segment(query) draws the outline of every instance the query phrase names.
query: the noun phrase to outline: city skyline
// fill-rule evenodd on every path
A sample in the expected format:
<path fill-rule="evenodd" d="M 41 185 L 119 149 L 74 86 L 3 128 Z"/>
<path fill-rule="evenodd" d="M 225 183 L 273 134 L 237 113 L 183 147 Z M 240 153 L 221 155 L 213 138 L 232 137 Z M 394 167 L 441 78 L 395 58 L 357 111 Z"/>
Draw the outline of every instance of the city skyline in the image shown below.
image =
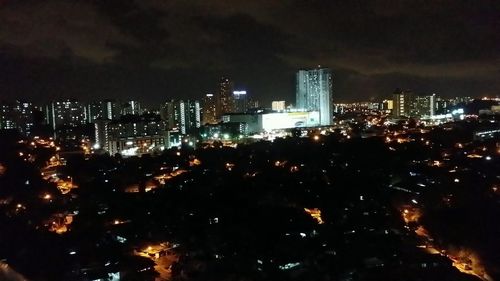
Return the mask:
<path fill-rule="evenodd" d="M 467 2 L 457 1 L 448 2 L 422 1 L 398 2 L 376 1 L 364 4 L 317 1 L 302 3 L 268 3 L 264 1 L 241 2 L 237 1 L 172 2 L 168 4 L 157 1 L 119 1 L 66 3 L 62 1 L 49 0 L 42 3 L 7 1 L 0 2 L 0 68 L 4 74 L 0 79 L 2 98 L 10 99 L 21 98 L 42 102 L 68 97 L 94 101 L 97 97 L 141 99 L 148 105 L 174 98 L 198 99 L 205 93 L 216 92 L 218 79 L 223 76 L 230 76 L 238 89 L 245 89 L 266 104 L 274 100 L 294 100 L 294 74 L 298 69 L 314 67 L 319 64 L 332 69 L 336 78 L 336 102 L 358 101 L 390 97 L 395 87 L 410 88 L 417 92 L 437 93 L 444 97 L 498 95 L 500 87 L 498 79 L 499 20 L 497 16 L 499 8 L 494 1 Z M 294 23 L 288 20 L 289 15 L 294 17 Z"/>

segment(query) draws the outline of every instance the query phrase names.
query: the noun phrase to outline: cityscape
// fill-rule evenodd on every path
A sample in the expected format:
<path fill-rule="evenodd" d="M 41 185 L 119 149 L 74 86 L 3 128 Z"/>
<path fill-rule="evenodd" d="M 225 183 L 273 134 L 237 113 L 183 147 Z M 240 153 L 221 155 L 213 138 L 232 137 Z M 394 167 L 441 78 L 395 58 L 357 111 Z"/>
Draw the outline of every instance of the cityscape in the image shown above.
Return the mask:
<path fill-rule="evenodd" d="M 261 2 L 252 3 L 217 1 L 185 3 L 154 1 L 93 1 L 71 4 L 50 0 L 45 3 L 0 1 L 0 70 L 7 75 L 0 80 L 0 281 L 89 281 L 302 280 L 500 281 L 500 91 L 498 59 L 500 50 L 498 8 L 481 1 L 473 7 L 458 1 L 450 11 L 433 2 L 377 1 L 364 6 L 316 1 L 290 4 Z M 410 14 L 430 36 L 391 33 L 390 40 L 415 40 L 411 47 L 394 45 L 396 53 L 359 48 L 359 44 L 379 45 L 380 41 L 365 29 L 385 37 L 399 23 L 409 31 L 416 25 L 400 18 Z M 459 45 L 436 64 L 437 44 L 446 45 L 476 38 L 477 46 Z M 333 48 L 344 57 L 325 55 L 320 44 L 337 44 L 343 38 L 346 45 Z M 476 23 L 458 35 L 454 19 L 463 17 Z M 427 15 L 439 16 L 439 27 L 425 25 Z M 16 27 L 25 33 L 24 40 L 8 29 Z M 317 38 L 297 45 L 296 38 Z M 291 24 L 286 15 L 301 15 Z M 366 54 L 384 56 L 383 63 Z M 334 15 L 336 26 L 328 25 Z M 270 71 L 279 67 L 279 76 Z M 478 60 L 467 57 L 473 52 Z"/>

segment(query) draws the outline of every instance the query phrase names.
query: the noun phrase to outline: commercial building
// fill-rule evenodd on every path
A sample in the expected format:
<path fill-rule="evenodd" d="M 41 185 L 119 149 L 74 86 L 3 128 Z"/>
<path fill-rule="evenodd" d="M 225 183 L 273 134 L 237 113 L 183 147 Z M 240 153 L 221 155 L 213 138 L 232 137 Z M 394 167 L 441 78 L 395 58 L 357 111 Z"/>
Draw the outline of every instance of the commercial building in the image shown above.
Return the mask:
<path fill-rule="evenodd" d="M 279 113 L 275 112 L 267 113 L 263 112 L 242 114 L 238 113 L 223 115 L 223 123 L 237 123 L 246 124 L 245 127 L 248 134 L 252 134 L 272 131 L 282 129 L 306 127 L 311 127 L 320 126 L 320 113 L 317 111 L 299 111 L 295 112 L 281 112 Z"/>
<path fill-rule="evenodd" d="M 320 124 L 326 126 L 331 125 L 333 118 L 332 86 L 332 75 L 330 69 L 318 67 L 320 68 L 309 70 L 301 70 L 296 73 L 296 108 L 300 110 L 309 111 L 318 111 L 319 113 Z"/>

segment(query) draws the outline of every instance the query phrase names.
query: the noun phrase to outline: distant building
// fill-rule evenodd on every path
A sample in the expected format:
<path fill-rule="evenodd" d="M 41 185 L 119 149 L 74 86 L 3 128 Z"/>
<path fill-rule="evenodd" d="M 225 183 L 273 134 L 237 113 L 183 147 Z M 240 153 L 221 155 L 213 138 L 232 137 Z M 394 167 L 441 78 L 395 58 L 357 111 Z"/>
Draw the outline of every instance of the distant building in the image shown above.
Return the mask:
<path fill-rule="evenodd" d="M 123 105 L 122 114 L 125 115 L 139 115 L 143 113 L 141 106 L 141 104 L 137 101 L 132 100 L 128 101 Z"/>
<path fill-rule="evenodd" d="M 391 113 L 394 107 L 394 103 L 393 100 L 383 100 L 381 106 L 381 110 L 387 113 Z"/>
<path fill-rule="evenodd" d="M 434 94 L 430 95 L 416 95 L 412 92 L 408 90 L 402 91 L 404 90 L 397 89 L 393 95 L 393 110 L 392 112 L 394 117 L 402 117 L 427 118 L 436 115 L 438 109 L 438 105 L 439 97 Z"/>
<path fill-rule="evenodd" d="M 36 109 L 34 105 L 30 102 L 17 100 L 13 103 L 5 102 L 0 103 L 0 129 L 16 129 L 25 135 L 30 135 L 32 132 L 35 123 L 34 118 L 34 112 Z"/>
<path fill-rule="evenodd" d="M 247 110 L 250 110 L 259 108 L 259 101 L 250 97 L 247 98 L 248 101 L 247 106 Z"/>
<path fill-rule="evenodd" d="M 216 98 L 213 94 L 207 94 L 203 97 L 202 102 L 202 124 L 213 124 L 217 123 L 217 114 L 216 109 L 217 105 Z"/>
<path fill-rule="evenodd" d="M 223 116 L 223 123 L 237 123 L 244 124 L 245 129 L 249 134 L 267 132 L 275 130 L 284 129 L 306 127 L 314 127 L 320 125 L 320 115 L 318 111 L 308 111 L 310 112 L 301 111 L 299 112 L 271 112 L 249 113 L 244 114 L 240 113 L 236 113 L 228 114 Z"/>
<path fill-rule="evenodd" d="M 76 100 L 68 99 L 67 100 L 55 101 L 46 106 L 46 118 L 47 122 L 51 127 L 54 130 L 59 127 L 65 126 L 68 127 L 76 127 L 85 124 L 87 119 L 86 116 L 85 106 L 80 102 Z"/>
<path fill-rule="evenodd" d="M 201 117 L 200 106 L 199 101 L 193 100 L 172 100 L 165 103 L 161 110 L 162 119 L 166 121 L 168 126 L 169 130 L 177 130 L 183 134 L 188 133 L 201 126 Z"/>
<path fill-rule="evenodd" d="M 121 107 L 116 101 L 112 100 L 104 100 L 92 102 L 87 105 L 87 118 L 89 123 L 93 123 L 97 119 L 104 119 L 113 120 L 119 118 L 121 114 Z"/>
<path fill-rule="evenodd" d="M 3 103 L 0 103 L 0 129 L 16 129 L 17 126 L 15 122 L 15 118 L 14 105 L 5 102 L 1 102 Z"/>
<path fill-rule="evenodd" d="M 307 111 L 318 111 L 320 118 L 320 124 L 324 126 L 331 125 L 333 118 L 332 84 L 332 75 L 330 69 L 326 68 L 316 68 L 318 69 L 306 70 L 301 70 L 296 73 L 296 108 Z"/>
<path fill-rule="evenodd" d="M 411 91 L 407 90 L 396 89 L 394 93 L 393 94 L 393 111 L 392 113 L 394 117 L 409 117 L 410 115 L 410 110 L 413 97 L 413 93 Z"/>
<path fill-rule="evenodd" d="M 99 119 L 95 120 L 95 148 L 100 148 L 108 152 L 112 155 L 119 153 L 125 156 L 135 155 L 154 152 L 168 147 L 168 132 L 166 122 L 156 115 L 144 115 L 142 116 L 125 116 L 118 120 Z"/>
<path fill-rule="evenodd" d="M 285 101 L 273 101 L 272 104 L 272 110 L 277 111 L 284 111 L 286 109 L 286 105 Z"/>
<path fill-rule="evenodd" d="M 233 83 L 227 78 L 223 77 L 220 81 L 219 84 L 219 88 L 217 94 L 217 117 L 219 118 L 224 114 L 234 112 L 235 110 L 233 91 Z"/>
<path fill-rule="evenodd" d="M 411 105 L 411 109 L 410 116 L 413 117 L 423 118 L 430 117 L 434 116 L 436 113 L 436 96 L 437 95 L 434 94 L 430 95 L 424 95 L 414 96 L 414 98 Z"/>
<path fill-rule="evenodd" d="M 34 113 L 35 109 L 34 105 L 30 102 L 25 101 L 21 101 L 17 100 L 14 110 L 15 117 L 14 119 L 18 129 L 25 135 L 31 135 L 34 125 Z"/>
<path fill-rule="evenodd" d="M 247 112 L 248 107 L 247 92 L 243 90 L 239 90 L 237 91 L 233 91 L 234 107 L 234 112 L 242 113 Z"/>

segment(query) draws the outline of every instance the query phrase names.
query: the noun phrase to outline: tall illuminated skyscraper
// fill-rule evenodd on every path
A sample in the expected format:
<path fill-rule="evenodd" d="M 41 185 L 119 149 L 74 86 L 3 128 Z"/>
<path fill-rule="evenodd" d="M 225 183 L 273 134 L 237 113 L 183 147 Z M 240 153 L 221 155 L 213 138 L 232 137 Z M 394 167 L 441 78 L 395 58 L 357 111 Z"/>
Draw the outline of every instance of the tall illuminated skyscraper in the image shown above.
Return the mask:
<path fill-rule="evenodd" d="M 296 108 L 308 111 L 319 111 L 320 117 L 320 125 L 325 126 L 331 125 L 333 117 L 332 86 L 332 77 L 331 70 L 327 68 L 321 68 L 320 67 L 310 70 L 299 70 L 296 75 Z"/>
<path fill-rule="evenodd" d="M 233 92 L 233 84 L 231 80 L 230 82 L 230 79 L 223 77 L 220 81 L 217 96 L 217 118 L 220 118 L 223 114 L 230 113 L 235 111 L 235 106 Z"/>

